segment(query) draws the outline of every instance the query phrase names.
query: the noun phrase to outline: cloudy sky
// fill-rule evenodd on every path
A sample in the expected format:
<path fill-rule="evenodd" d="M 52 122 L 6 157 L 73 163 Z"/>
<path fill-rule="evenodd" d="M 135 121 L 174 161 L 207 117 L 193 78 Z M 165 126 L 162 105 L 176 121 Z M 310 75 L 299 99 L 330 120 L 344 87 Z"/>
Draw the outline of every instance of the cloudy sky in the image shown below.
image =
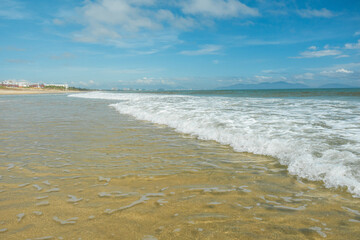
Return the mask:
<path fill-rule="evenodd" d="M 360 87 L 360 0 L 354 0 L 212 0 L 17 0 L 0 0 L 0 81 L 11 79 L 51 83 L 67 83 L 77 87 L 100 88 L 155 88 L 162 87 L 169 88 L 208 89 L 240 83 L 253 83 L 283 81 L 294 83 L 304 83 L 314 87 L 329 83 L 340 83 Z"/>

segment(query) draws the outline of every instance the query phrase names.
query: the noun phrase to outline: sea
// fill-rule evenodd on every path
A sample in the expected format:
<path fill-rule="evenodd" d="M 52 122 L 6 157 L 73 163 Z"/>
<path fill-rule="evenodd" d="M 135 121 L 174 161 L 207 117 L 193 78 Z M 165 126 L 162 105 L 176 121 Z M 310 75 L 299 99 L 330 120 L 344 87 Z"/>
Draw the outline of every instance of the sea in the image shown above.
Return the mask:
<path fill-rule="evenodd" d="M 56 94 L 9 96 L 0 96 L 0 239 L 260 239 L 358 239 L 360 229 L 360 89 L 295 89 L 291 90 L 158 91 L 145 92 L 98 91 L 70 94 Z"/>

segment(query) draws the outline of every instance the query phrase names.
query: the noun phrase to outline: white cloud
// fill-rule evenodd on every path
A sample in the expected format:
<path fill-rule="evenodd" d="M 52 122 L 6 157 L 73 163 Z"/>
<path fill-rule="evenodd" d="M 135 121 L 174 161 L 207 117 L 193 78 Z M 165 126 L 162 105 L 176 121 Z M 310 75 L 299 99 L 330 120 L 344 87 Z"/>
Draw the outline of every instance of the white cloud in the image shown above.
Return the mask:
<path fill-rule="evenodd" d="M 144 77 L 140 79 L 137 79 L 135 82 L 139 84 L 153 84 L 154 82 L 154 80 L 150 78 Z"/>
<path fill-rule="evenodd" d="M 341 55 L 334 57 L 338 59 L 339 58 L 346 58 L 351 56 L 344 54 L 342 55 Z"/>
<path fill-rule="evenodd" d="M 349 43 L 345 44 L 345 49 L 360 49 L 360 38 L 357 43 Z"/>
<path fill-rule="evenodd" d="M 0 18 L 2 18 L 16 20 L 28 18 L 29 16 L 28 12 L 26 12 L 24 5 L 24 4 L 18 1 L 14 0 L 1 0 L 0 3 Z"/>
<path fill-rule="evenodd" d="M 334 72 L 339 73 L 343 73 L 348 74 L 355 73 L 353 71 L 344 69 L 345 68 L 342 68 L 338 69 Z"/>
<path fill-rule="evenodd" d="M 185 55 L 189 55 L 193 56 L 200 55 L 210 55 L 219 54 L 219 52 L 222 48 L 222 46 L 216 45 L 205 45 L 200 48 L 201 49 L 195 50 L 184 51 L 180 52 L 180 54 Z"/>
<path fill-rule="evenodd" d="M 141 16 L 138 8 L 132 6 L 126 1 L 102 0 L 101 1 L 93 2 L 88 1 L 81 11 L 84 16 L 86 21 L 89 21 L 90 24 L 109 24 L 124 25 L 127 29 L 135 30 L 141 27 L 149 27 L 152 25 L 152 21 Z"/>
<path fill-rule="evenodd" d="M 360 35 L 360 31 L 358 31 L 354 33 L 354 36 L 356 36 Z"/>
<path fill-rule="evenodd" d="M 73 40 L 80 42 L 95 43 L 114 46 L 122 48 L 148 48 L 162 50 L 160 46 L 177 44 L 181 42 L 178 37 L 182 32 L 202 28 L 215 24 L 214 18 L 221 19 L 240 17 L 250 17 L 259 15 L 258 10 L 250 7 L 242 3 L 238 0 L 186 0 L 182 1 L 176 0 L 169 1 L 155 0 L 85 0 L 81 6 L 72 11 L 60 11 L 56 18 L 52 20 L 53 25 L 74 24 L 80 24 L 82 28 L 72 33 Z M 254 23 L 249 20 L 246 24 L 252 25 Z"/>
<path fill-rule="evenodd" d="M 58 25 L 64 25 L 64 21 L 61 20 L 56 18 L 57 19 L 54 19 L 52 20 L 53 24 Z"/>
<path fill-rule="evenodd" d="M 168 10 L 156 8 L 155 1 L 149 0 L 100 0 L 96 1 L 85 1 L 83 7 L 77 9 L 76 16 L 77 14 L 76 22 L 84 26 L 83 30 L 73 33 L 73 39 L 80 42 L 99 43 L 127 48 L 147 46 L 172 42 L 173 43 L 179 42 L 177 36 L 180 30 L 185 30 L 194 26 L 196 22 L 191 17 L 180 17 Z"/>
<path fill-rule="evenodd" d="M 272 78 L 273 77 L 269 76 L 256 75 L 255 78 L 258 82 L 263 82 L 271 80 Z"/>
<path fill-rule="evenodd" d="M 267 74 L 272 74 L 276 75 L 283 74 L 286 72 L 286 69 L 265 69 L 267 70 L 263 70 L 260 72 Z"/>
<path fill-rule="evenodd" d="M 305 74 L 295 75 L 294 77 L 295 79 L 300 80 L 310 80 L 314 79 L 314 74 L 312 73 L 303 73 Z"/>
<path fill-rule="evenodd" d="M 252 21 L 248 20 L 247 21 L 240 23 L 238 23 L 238 25 L 243 26 L 253 26 L 256 24 Z"/>
<path fill-rule="evenodd" d="M 173 81 L 172 81 L 165 79 L 158 79 L 150 77 L 143 77 L 143 78 L 135 80 L 136 85 L 137 84 L 144 85 L 175 85 L 177 84 Z M 127 84 L 131 84 L 133 82 L 129 81 L 128 80 Z"/>
<path fill-rule="evenodd" d="M 329 56 L 333 56 L 340 55 L 342 52 L 338 50 L 330 49 L 324 49 L 326 50 L 312 51 L 305 51 L 299 54 L 301 55 L 293 58 L 315 58 Z"/>
<path fill-rule="evenodd" d="M 351 63 L 343 64 L 338 64 L 322 68 L 313 68 L 308 70 L 315 71 L 315 76 L 317 80 L 322 81 L 332 80 L 336 82 L 340 82 L 340 81 L 345 84 L 352 85 L 359 85 L 360 83 L 359 79 L 360 75 L 360 62 L 355 62 Z M 359 83 L 354 83 L 357 82 Z"/>
<path fill-rule="evenodd" d="M 150 49 L 148 50 L 138 51 L 134 51 L 132 52 L 136 55 L 149 55 L 154 54 L 160 51 L 157 49 Z"/>
<path fill-rule="evenodd" d="M 95 81 L 94 80 L 90 80 L 86 82 L 82 81 L 81 80 L 78 84 L 84 87 L 88 87 L 92 86 L 97 85 Z"/>
<path fill-rule="evenodd" d="M 185 30 L 193 28 L 196 25 L 196 21 L 193 19 L 189 17 L 183 17 L 174 15 L 171 11 L 163 9 L 161 9 L 157 11 L 155 15 L 156 17 L 159 21 L 163 21 L 178 29 Z"/>
<path fill-rule="evenodd" d="M 86 27 L 83 33 L 83 35 L 89 34 L 88 38 L 93 41 L 101 37 L 120 38 L 122 37 L 118 30 L 122 30 L 130 32 L 135 32 L 141 29 L 154 29 L 162 27 L 156 22 L 147 16 L 148 14 L 137 5 L 142 5 L 137 0 L 136 5 L 132 4 L 134 2 L 123 0 L 119 1 L 113 0 L 102 0 L 94 2 L 87 1 L 83 7 L 78 10 L 81 18 L 80 20 Z"/>
<path fill-rule="evenodd" d="M 329 10 L 325 8 L 323 8 L 319 10 L 313 9 L 301 9 L 297 10 L 297 12 L 301 17 L 306 18 L 321 17 L 326 18 L 330 18 L 336 16 L 334 13 Z"/>
<path fill-rule="evenodd" d="M 186 14 L 191 14 L 195 15 L 199 14 L 205 16 L 219 18 L 230 18 L 234 17 L 253 16 L 259 16 L 258 9 L 249 7 L 242 3 L 236 0 L 189 0 L 182 3 L 182 11 Z"/>
<path fill-rule="evenodd" d="M 337 68 L 339 69 L 325 70 L 319 73 L 322 75 L 330 77 L 336 77 L 352 74 L 354 73 L 354 71 L 348 70 L 344 68 Z"/>
<path fill-rule="evenodd" d="M 318 48 L 315 46 L 311 46 L 307 49 L 312 50 L 316 50 Z"/>

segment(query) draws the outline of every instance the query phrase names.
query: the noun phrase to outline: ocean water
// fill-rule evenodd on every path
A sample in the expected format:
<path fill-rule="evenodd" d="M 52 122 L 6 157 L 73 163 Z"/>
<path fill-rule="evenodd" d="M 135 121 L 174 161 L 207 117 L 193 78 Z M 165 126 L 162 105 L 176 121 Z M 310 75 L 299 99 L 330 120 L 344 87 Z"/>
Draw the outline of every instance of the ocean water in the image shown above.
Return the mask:
<path fill-rule="evenodd" d="M 70 97 L 113 100 L 118 102 L 107 105 L 122 114 L 127 114 L 138 119 L 169 126 L 178 132 L 192 135 L 203 140 L 213 140 L 225 145 L 231 146 L 235 151 L 266 155 L 274 157 L 282 164 L 286 166 L 290 174 L 314 181 L 322 181 L 327 188 L 342 188 L 347 190 L 355 197 L 360 197 L 360 89 L 321 89 L 319 90 L 269 90 L 247 91 L 193 91 L 150 93 L 122 93 L 94 92 L 72 95 Z"/>
<path fill-rule="evenodd" d="M 358 133 L 358 107 L 359 90 L 323 91 L 256 91 L 131 93 L 117 92 L 93 92 L 70 95 L 61 94 L 10 96 L 0 96 L 0 239 L 233 239 L 357 239 L 360 234 L 360 199 L 358 195 Z"/>

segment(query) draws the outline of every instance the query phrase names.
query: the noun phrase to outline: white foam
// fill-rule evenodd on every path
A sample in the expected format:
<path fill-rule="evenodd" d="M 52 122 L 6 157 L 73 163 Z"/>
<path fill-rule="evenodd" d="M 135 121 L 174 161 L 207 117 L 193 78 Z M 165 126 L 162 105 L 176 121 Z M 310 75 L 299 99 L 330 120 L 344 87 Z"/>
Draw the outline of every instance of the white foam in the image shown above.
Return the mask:
<path fill-rule="evenodd" d="M 147 235 L 143 237 L 142 240 L 157 240 L 157 238 L 151 235 Z"/>
<path fill-rule="evenodd" d="M 355 219 L 349 219 L 349 222 L 360 223 L 360 221 Z"/>
<path fill-rule="evenodd" d="M 44 214 L 40 211 L 34 211 L 33 213 L 38 216 L 42 216 L 40 215 Z"/>
<path fill-rule="evenodd" d="M 82 198 L 77 198 L 76 196 L 72 195 L 68 195 L 69 199 L 67 201 L 71 203 L 76 203 L 84 199 Z"/>
<path fill-rule="evenodd" d="M 278 158 L 281 164 L 286 165 L 290 174 L 296 175 L 310 180 L 323 181 L 326 187 L 344 187 L 356 197 L 360 197 L 360 106 L 359 101 L 350 100 L 314 99 L 259 98 L 233 97 L 173 95 L 157 94 L 120 93 L 92 92 L 83 94 L 69 95 L 73 97 L 113 100 L 119 102 L 109 105 L 121 113 L 130 115 L 138 119 L 166 125 L 173 128 L 179 132 L 192 135 L 204 140 L 214 140 L 220 143 L 232 146 L 236 151 L 267 155 Z"/>
<path fill-rule="evenodd" d="M 110 197 L 113 195 L 111 193 L 105 192 L 102 192 L 98 193 L 98 196 L 101 197 Z"/>
<path fill-rule="evenodd" d="M 51 185 L 48 180 L 44 181 L 43 182 L 43 183 L 49 186 Z"/>
<path fill-rule="evenodd" d="M 33 184 L 33 187 L 37 189 L 39 191 L 43 190 L 41 189 L 43 188 L 36 184 Z"/>
<path fill-rule="evenodd" d="M 60 190 L 59 188 L 53 188 L 48 190 L 47 189 L 46 193 L 57 192 L 61 191 Z"/>
<path fill-rule="evenodd" d="M 191 191 L 199 191 L 205 193 L 226 193 L 236 191 L 236 189 L 220 189 L 217 187 L 210 187 L 208 188 L 192 188 L 188 190 Z M 239 188 L 241 188 L 240 186 Z M 249 191 L 248 189 L 247 191 Z"/>
<path fill-rule="evenodd" d="M 123 193 L 120 191 L 115 191 L 111 192 L 102 192 L 98 193 L 98 196 L 101 197 L 126 197 L 135 195 L 139 194 L 137 192 L 133 192 Z"/>
<path fill-rule="evenodd" d="M 105 213 L 111 214 L 115 212 L 124 210 L 135 206 L 139 204 L 144 203 L 150 199 L 150 197 L 159 197 L 166 196 L 162 193 L 149 193 L 145 194 L 139 199 L 135 201 L 128 205 L 115 209 L 107 209 L 106 208 Z"/>
<path fill-rule="evenodd" d="M 284 209 L 289 210 L 298 211 L 305 210 L 307 205 L 306 203 L 305 205 L 298 207 L 293 207 L 281 205 L 279 205 L 273 206 L 276 208 Z"/>
<path fill-rule="evenodd" d="M 38 203 L 36 203 L 36 206 L 46 206 L 50 204 L 49 201 L 42 201 Z"/>
<path fill-rule="evenodd" d="M 48 196 L 40 196 L 35 198 L 38 200 L 40 200 L 48 198 Z"/>
<path fill-rule="evenodd" d="M 31 184 L 29 183 L 26 183 L 18 185 L 18 187 L 23 188 L 21 187 L 25 187 Z"/>
<path fill-rule="evenodd" d="M 345 207 L 341 207 L 345 210 L 347 210 L 347 211 L 359 216 L 360 216 L 360 212 L 356 210 Z"/>
<path fill-rule="evenodd" d="M 100 182 L 105 181 L 108 183 L 110 182 L 111 178 L 108 178 L 100 176 L 99 177 L 98 179 Z"/>
<path fill-rule="evenodd" d="M 24 218 L 25 214 L 26 213 L 21 213 L 16 215 L 18 219 L 16 220 L 19 222 Z"/>
<path fill-rule="evenodd" d="M 63 225 L 70 224 L 75 224 L 78 219 L 78 217 L 76 217 L 70 218 L 66 220 L 63 220 L 59 219 L 56 215 L 55 217 L 54 215 L 53 220 Z"/>
<path fill-rule="evenodd" d="M 55 238 L 52 236 L 44 236 L 46 237 L 41 237 L 30 239 L 25 239 L 28 240 L 47 240 Z"/>
<path fill-rule="evenodd" d="M 11 163 L 12 164 L 8 164 L 8 166 L 7 170 L 10 171 L 11 169 L 15 167 L 15 165 Z"/>
<path fill-rule="evenodd" d="M 317 232 L 321 237 L 326 238 L 327 236 L 324 232 L 320 231 L 323 230 L 319 227 L 312 227 L 308 228 L 310 229 Z"/>
<path fill-rule="evenodd" d="M 169 202 L 164 199 L 160 199 L 158 200 L 157 201 L 157 205 L 158 203 L 161 207 L 162 206 L 166 203 L 167 203 Z"/>
<path fill-rule="evenodd" d="M 238 187 L 238 191 L 239 190 L 243 192 L 251 192 L 251 190 L 245 188 L 249 187 L 247 186 L 242 186 Z"/>

